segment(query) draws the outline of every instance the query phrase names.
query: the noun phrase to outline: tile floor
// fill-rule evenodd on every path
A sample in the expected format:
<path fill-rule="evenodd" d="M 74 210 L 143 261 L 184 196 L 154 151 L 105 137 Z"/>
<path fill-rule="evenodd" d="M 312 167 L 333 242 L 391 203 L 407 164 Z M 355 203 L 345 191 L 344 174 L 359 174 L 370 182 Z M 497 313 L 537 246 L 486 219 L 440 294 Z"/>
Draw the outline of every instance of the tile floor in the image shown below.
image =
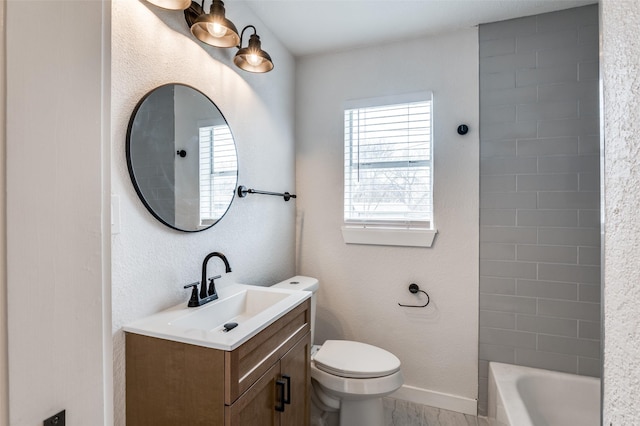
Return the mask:
<path fill-rule="evenodd" d="M 402 400 L 399 400 L 388 397 L 384 399 L 385 425 L 390 426 L 491 426 L 485 417 L 478 417 L 426 406 Z"/>

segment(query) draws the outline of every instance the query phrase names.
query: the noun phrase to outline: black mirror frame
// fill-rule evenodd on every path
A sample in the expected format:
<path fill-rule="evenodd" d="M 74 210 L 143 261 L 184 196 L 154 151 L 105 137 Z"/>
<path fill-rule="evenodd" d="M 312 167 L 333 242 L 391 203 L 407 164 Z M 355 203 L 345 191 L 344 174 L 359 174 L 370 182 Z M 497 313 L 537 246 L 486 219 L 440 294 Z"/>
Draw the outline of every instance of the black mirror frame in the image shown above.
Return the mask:
<path fill-rule="evenodd" d="M 236 171 L 236 183 L 234 187 L 233 195 L 223 215 L 209 226 L 194 230 L 178 228 L 174 224 L 170 224 L 156 213 L 151 205 L 147 201 L 135 177 L 131 155 L 131 135 L 136 116 L 138 112 L 144 103 L 157 89 L 168 86 L 182 86 L 194 90 L 206 98 L 219 113 L 228 126 L 228 122 L 216 104 L 206 95 L 199 90 L 191 86 L 180 83 L 167 83 L 156 87 L 145 94 L 136 105 L 130 117 L 127 129 L 125 152 L 127 167 L 130 178 L 138 197 L 145 207 L 153 217 L 166 226 L 177 231 L 188 233 L 202 232 L 209 229 L 218 223 L 228 212 L 236 196 L 235 187 L 238 181 L 238 167 Z M 230 125 L 229 129 L 234 141 L 234 148 L 236 152 L 236 161 L 237 159 L 237 148 Z"/>

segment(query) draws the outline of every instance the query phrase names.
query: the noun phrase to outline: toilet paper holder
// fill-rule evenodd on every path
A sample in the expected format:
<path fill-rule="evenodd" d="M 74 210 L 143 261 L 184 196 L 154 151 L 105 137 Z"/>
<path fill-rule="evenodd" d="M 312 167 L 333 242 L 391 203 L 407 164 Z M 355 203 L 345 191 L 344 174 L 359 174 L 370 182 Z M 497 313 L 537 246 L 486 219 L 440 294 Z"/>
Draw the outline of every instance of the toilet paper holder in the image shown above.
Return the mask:
<path fill-rule="evenodd" d="M 404 307 L 420 307 L 418 308 L 426 307 L 430 302 L 430 298 L 427 292 L 423 290 L 421 290 L 417 284 L 413 283 L 411 283 L 408 288 L 409 291 L 414 294 L 420 292 L 425 294 L 427 298 L 426 303 L 422 305 L 410 305 L 398 303 L 399 306 Z"/>

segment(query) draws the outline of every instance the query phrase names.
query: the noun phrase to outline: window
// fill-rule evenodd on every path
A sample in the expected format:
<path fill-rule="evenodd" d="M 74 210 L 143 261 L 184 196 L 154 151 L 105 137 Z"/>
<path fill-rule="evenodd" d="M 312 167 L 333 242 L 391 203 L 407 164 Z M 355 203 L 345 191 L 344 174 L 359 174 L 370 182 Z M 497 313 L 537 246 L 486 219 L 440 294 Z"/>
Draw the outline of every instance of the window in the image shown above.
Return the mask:
<path fill-rule="evenodd" d="M 200 200 L 200 222 L 202 226 L 212 224 L 222 217 L 233 198 L 237 173 L 237 164 L 234 141 L 228 125 L 215 125 L 213 126 L 203 126 L 199 128 L 199 156 L 200 162 L 199 166 Z"/>
<path fill-rule="evenodd" d="M 347 243 L 417 246 L 430 246 L 435 235 L 433 227 L 432 166 L 432 93 L 417 93 L 400 97 L 371 99 L 350 102 L 344 110 L 345 147 L 344 166 L 344 220 L 343 235 Z"/>

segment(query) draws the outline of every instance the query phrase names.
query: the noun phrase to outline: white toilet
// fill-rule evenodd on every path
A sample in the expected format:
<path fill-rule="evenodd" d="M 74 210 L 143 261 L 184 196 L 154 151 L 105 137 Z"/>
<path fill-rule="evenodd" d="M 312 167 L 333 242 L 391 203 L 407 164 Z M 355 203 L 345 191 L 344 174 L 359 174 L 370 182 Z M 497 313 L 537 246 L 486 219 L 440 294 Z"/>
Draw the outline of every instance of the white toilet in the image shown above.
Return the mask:
<path fill-rule="evenodd" d="M 382 398 L 400 388 L 404 382 L 400 367 L 400 360 L 394 355 L 383 349 L 363 343 L 343 340 L 327 340 L 323 345 L 313 345 L 311 357 L 312 404 L 322 412 L 339 411 L 340 426 L 384 426 L 384 418 Z M 316 305 L 316 292 L 319 287 L 318 279 L 302 276 L 296 276 L 277 284 L 273 287 L 311 291 L 311 341 L 314 342 L 314 336 Z M 322 419 L 312 419 L 312 424 L 320 425 L 324 424 Z"/>

